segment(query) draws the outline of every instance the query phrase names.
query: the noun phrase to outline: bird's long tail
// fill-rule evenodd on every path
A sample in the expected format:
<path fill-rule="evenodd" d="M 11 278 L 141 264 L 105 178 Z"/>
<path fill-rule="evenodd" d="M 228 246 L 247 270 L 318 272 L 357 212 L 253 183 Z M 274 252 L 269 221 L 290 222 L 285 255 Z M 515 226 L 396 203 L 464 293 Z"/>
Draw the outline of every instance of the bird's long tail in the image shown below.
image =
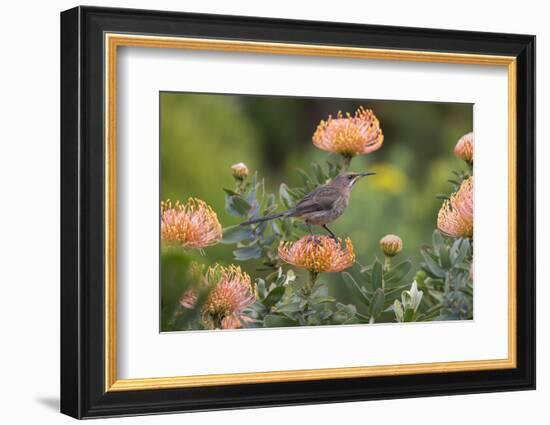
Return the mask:
<path fill-rule="evenodd" d="M 292 212 L 289 210 L 283 212 L 269 215 L 257 218 L 241 223 L 240 225 L 243 226 L 254 224 L 271 220 L 279 218 L 285 216 L 287 216 Z"/>

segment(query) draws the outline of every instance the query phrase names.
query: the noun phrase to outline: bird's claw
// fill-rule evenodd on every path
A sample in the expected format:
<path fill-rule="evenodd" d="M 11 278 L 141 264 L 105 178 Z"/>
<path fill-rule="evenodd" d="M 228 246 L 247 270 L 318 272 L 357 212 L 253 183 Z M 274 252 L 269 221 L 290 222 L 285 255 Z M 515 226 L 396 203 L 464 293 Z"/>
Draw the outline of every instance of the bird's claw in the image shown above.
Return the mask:
<path fill-rule="evenodd" d="M 320 245 L 321 243 L 321 238 L 319 236 L 311 234 L 310 237 L 311 242 L 316 245 Z"/>

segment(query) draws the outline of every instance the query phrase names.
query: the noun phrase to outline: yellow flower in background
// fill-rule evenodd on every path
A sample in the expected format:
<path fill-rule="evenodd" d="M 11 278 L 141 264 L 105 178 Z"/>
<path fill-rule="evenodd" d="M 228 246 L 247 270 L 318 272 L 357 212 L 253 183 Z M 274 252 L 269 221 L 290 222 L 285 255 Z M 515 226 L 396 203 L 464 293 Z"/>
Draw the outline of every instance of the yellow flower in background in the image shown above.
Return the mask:
<path fill-rule="evenodd" d="M 210 329 L 234 329 L 239 328 L 252 319 L 243 313 L 244 309 L 256 301 L 256 294 L 250 276 L 238 267 L 233 265 L 226 267 L 217 264 L 210 267 L 202 277 L 199 283 L 201 287 L 210 291 L 201 309 L 202 318 L 205 325 Z M 192 289 L 185 292 L 180 300 L 180 305 L 184 308 L 194 308 L 198 298 L 196 289 Z"/>
<path fill-rule="evenodd" d="M 345 248 L 341 243 L 337 243 L 332 237 L 326 236 L 308 236 L 303 237 L 295 242 L 281 242 L 278 249 L 279 257 L 284 261 L 295 266 L 317 273 L 326 272 L 340 272 L 352 266 L 355 261 L 355 254 L 352 242 L 349 238 L 345 240 Z"/>
<path fill-rule="evenodd" d="M 375 163 L 368 168 L 377 173 L 376 178 L 369 181 L 369 184 L 373 187 L 381 191 L 393 194 L 401 194 L 405 189 L 408 182 L 408 177 L 401 169 L 388 163 Z"/>
<path fill-rule="evenodd" d="M 313 142 L 315 146 L 322 150 L 340 154 L 347 157 L 352 157 L 356 155 L 365 155 L 377 150 L 382 146 L 384 138 L 378 119 L 371 110 L 360 107 L 353 116 L 348 113 L 344 116 L 340 110 L 336 118 L 329 116 L 327 120 L 322 120 L 319 124 L 313 136 Z"/>
<path fill-rule="evenodd" d="M 174 204 L 169 200 L 161 202 L 161 236 L 162 240 L 168 242 L 179 243 L 183 246 L 189 248 L 204 248 L 218 243 L 222 238 L 222 227 L 218 220 L 216 213 L 204 201 L 194 198 L 189 198 L 186 204 L 182 204 L 178 202 Z"/>
<path fill-rule="evenodd" d="M 454 149 L 454 154 L 459 158 L 469 163 L 473 162 L 474 150 L 474 133 L 472 132 L 466 134 L 459 139 Z"/>
<path fill-rule="evenodd" d="M 458 191 L 451 196 L 450 199 L 445 201 L 440 210 L 438 215 L 437 224 L 438 229 L 445 234 L 455 237 L 464 237 L 471 238 L 473 235 L 473 177 L 470 177 L 463 181 Z"/>

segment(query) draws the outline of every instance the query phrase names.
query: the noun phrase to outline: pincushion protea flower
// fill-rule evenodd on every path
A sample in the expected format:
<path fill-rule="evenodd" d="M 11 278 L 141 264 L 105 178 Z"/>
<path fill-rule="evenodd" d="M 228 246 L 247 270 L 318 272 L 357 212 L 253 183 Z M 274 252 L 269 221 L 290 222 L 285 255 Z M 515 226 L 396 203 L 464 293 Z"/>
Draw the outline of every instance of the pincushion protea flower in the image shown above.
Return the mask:
<path fill-rule="evenodd" d="M 284 261 L 295 266 L 308 270 L 315 273 L 328 272 L 340 272 L 352 266 L 355 261 L 355 255 L 352 243 L 349 238 L 345 240 L 345 248 L 343 247 L 332 238 L 327 236 L 305 236 L 295 242 L 281 242 L 278 249 L 279 257 Z"/>
<path fill-rule="evenodd" d="M 379 243 L 381 249 L 383 253 L 387 256 L 392 257 L 401 251 L 403 247 L 403 243 L 400 237 L 392 234 L 388 234 L 381 239 Z"/>
<path fill-rule="evenodd" d="M 474 133 L 472 132 L 466 134 L 460 138 L 456 145 L 454 149 L 454 154 L 459 158 L 469 163 L 473 162 L 474 148 Z"/>
<path fill-rule="evenodd" d="M 382 146 L 384 138 L 378 119 L 371 110 L 360 107 L 353 116 L 347 112 L 345 118 L 342 113 L 338 112 L 337 118 L 330 117 L 325 121 L 321 121 L 316 130 L 313 136 L 313 142 L 316 147 L 325 151 L 338 153 L 346 157 L 352 157 L 356 155 L 365 155 L 377 150 Z"/>
<path fill-rule="evenodd" d="M 464 237 L 471 238 L 473 235 L 473 177 L 470 177 L 463 181 L 458 191 L 451 196 L 450 199 L 445 201 L 438 214 L 437 226 L 440 231 L 450 236 L 457 237 Z"/>
<path fill-rule="evenodd" d="M 252 319 L 243 313 L 244 309 L 256 301 L 256 294 L 250 276 L 237 266 L 224 267 L 217 264 L 215 266 L 211 266 L 201 278 L 199 286 L 210 291 L 201 309 L 202 318 L 205 325 L 211 329 L 234 329 L 242 327 L 246 323 Z M 197 292 L 192 289 L 185 292 L 180 300 L 180 305 L 185 308 L 194 308 L 197 301 Z"/>
<path fill-rule="evenodd" d="M 214 245 L 220 241 L 222 237 L 222 227 L 218 220 L 216 213 L 204 201 L 194 198 L 189 198 L 186 204 L 182 204 L 177 201 L 174 206 L 170 200 L 161 202 L 161 239 L 168 242 L 177 242 L 185 247 L 192 248 L 203 248 Z"/>

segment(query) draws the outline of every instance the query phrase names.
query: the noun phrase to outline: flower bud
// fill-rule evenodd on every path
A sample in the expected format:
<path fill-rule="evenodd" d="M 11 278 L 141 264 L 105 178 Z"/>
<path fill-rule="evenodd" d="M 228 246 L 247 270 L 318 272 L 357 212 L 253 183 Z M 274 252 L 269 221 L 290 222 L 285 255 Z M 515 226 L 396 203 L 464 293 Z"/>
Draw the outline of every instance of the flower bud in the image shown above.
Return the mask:
<path fill-rule="evenodd" d="M 249 172 L 249 170 L 245 163 L 241 162 L 233 165 L 231 167 L 233 177 L 238 180 L 243 180 L 248 176 Z"/>
<path fill-rule="evenodd" d="M 381 239 L 379 243 L 381 249 L 386 256 L 390 257 L 394 256 L 402 250 L 403 246 L 402 242 L 401 237 L 391 234 L 385 236 Z"/>
<path fill-rule="evenodd" d="M 469 163 L 473 162 L 474 148 L 474 133 L 468 133 L 461 137 L 457 143 L 454 149 L 454 154 L 459 158 Z"/>

